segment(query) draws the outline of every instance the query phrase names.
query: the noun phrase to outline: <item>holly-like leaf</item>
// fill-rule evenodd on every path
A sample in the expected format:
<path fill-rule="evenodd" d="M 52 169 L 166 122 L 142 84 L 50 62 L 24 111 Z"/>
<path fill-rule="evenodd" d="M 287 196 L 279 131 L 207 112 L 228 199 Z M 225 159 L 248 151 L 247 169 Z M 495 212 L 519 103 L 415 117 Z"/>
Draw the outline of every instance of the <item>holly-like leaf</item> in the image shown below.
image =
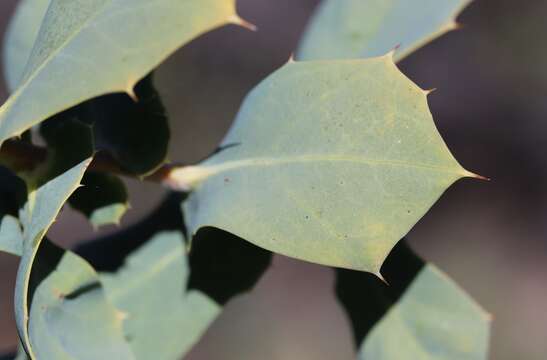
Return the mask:
<path fill-rule="evenodd" d="M 181 233 L 175 232 L 165 232 L 157 235 L 142 247 L 129 256 L 124 267 L 114 274 L 102 274 L 101 279 L 104 285 L 109 299 L 127 315 L 124 327 L 126 335 L 137 359 L 177 360 L 186 354 L 197 341 L 219 313 L 220 307 L 211 299 L 199 291 L 186 291 L 189 272 L 186 251 Z"/>
<path fill-rule="evenodd" d="M 445 275 L 432 265 L 427 264 L 421 271 L 399 301 L 390 309 L 386 315 L 371 331 L 365 340 L 359 354 L 359 359 L 394 360 L 401 359 L 402 353 L 407 359 L 428 360 L 487 360 L 490 325 L 490 317 L 476 303 Z"/>
<path fill-rule="evenodd" d="M 0 143 L 12 136 L 18 135 L 32 126 L 59 112 L 96 96 L 118 92 L 125 92 L 134 97 L 134 85 L 179 47 L 211 29 L 230 23 L 245 24 L 236 14 L 234 0 L 153 0 L 52 0 L 45 16 L 23 75 L 16 90 L 0 109 Z M 34 106 L 27 106 L 31 100 Z"/>
<path fill-rule="evenodd" d="M 134 92 L 139 101 L 132 99 L 126 94 L 111 94 L 92 99 L 50 118 L 48 122 L 61 122 L 77 120 L 92 126 L 95 149 L 106 151 L 117 161 L 124 171 L 141 176 L 151 173 L 165 162 L 170 134 L 165 110 L 158 93 L 154 87 L 152 77 L 150 74 L 136 84 Z M 44 17 L 50 0 L 22 0 L 11 23 L 6 37 L 4 50 L 5 62 L 4 72 L 11 90 L 16 87 L 15 78 L 21 77 L 39 31 L 40 25 Z M 73 143 L 61 136 L 56 136 L 55 142 L 66 147 L 78 142 L 85 143 L 85 140 L 73 135 Z"/>
<path fill-rule="evenodd" d="M 349 61 L 292 62 L 286 65 L 261 83 L 246 99 L 231 130 L 223 141 L 223 146 L 235 143 L 196 166 L 186 167 L 173 171 L 169 180 L 172 184 L 192 191 L 184 205 L 186 222 L 191 235 L 204 226 L 213 226 L 230 232 L 271 251 L 317 263 L 378 273 L 382 262 L 398 240 L 402 238 L 447 188 L 459 178 L 474 175 L 463 169 L 452 156 L 436 129 L 427 105 L 427 93 L 416 86 L 397 69 L 389 55 L 379 58 Z"/>
<path fill-rule="evenodd" d="M 469 4 L 471 0 L 323 0 L 312 19 L 306 31 L 297 54 L 297 58 L 302 60 L 319 59 L 343 59 L 379 56 L 398 47 L 394 57 L 397 62 L 420 47 L 447 32 L 458 27 L 455 19 L 459 12 Z"/>

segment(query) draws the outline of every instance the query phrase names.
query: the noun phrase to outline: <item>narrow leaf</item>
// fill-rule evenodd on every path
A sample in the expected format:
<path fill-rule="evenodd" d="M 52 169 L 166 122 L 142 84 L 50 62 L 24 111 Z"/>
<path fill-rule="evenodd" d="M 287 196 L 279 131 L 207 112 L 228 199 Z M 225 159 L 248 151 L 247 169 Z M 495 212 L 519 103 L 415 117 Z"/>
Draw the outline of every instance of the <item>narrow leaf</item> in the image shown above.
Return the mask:
<path fill-rule="evenodd" d="M 20 338 L 27 353 L 32 357 L 32 351 L 28 329 L 29 313 L 29 285 L 33 264 L 43 237 L 55 219 L 59 211 L 70 195 L 79 185 L 84 172 L 91 160 L 86 160 L 64 174 L 52 180 L 36 190 L 29 192 L 28 199 L 20 218 L 24 229 L 23 238 L 23 255 L 18 269 L 15 293 L 15 309 L 17 326 Z"/>
<path fill-rule="evenodd" d="M 308 26 L 296 57 L 301 60 L 318 59 L 342 59 L 380 56 L 398 47 L 394 57 L 397 62 L 428 42 L 457 27 L 455 19 L 459 12 L 472 0 L 323 0 Z"/>
<path fill-rule="evenodd" d="M 184 205 L 186 222 L 191 235 L 202 227 L 211 226 L 228 231 L 270 251 L 321 264 L 367 271 L 377 274 L 384 259 L 399 239 L 403 237 L 448 187 L 459 178 L 473 175 L 462 168 L 452 156 L 436 129 L 428 107 L 426 93 L 410 81 L 398 70 L 389 56 L 378 58 L 350 61 L 293 62 L 286 65 L 261 83 L 246 99 L 231 130 L 223 141 L 224 149 L 197 166 L 187 167 L 174 171 L 170 180 L 174 185 L 193 191 Z M 239 207 L 237 211 L 227 211 L 235 206 Z"/>

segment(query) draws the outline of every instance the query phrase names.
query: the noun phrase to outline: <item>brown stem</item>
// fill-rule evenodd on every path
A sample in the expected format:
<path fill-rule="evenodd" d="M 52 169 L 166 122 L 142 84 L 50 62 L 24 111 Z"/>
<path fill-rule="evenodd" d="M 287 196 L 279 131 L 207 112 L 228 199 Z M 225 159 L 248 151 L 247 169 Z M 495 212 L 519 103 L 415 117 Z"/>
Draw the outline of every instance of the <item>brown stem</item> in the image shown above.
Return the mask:
<path fill-rule="evenodd" d="M 17 172 L 32 171 L 45 162 L 47 158 L 47 148 L 31 144 L 21 140 L 6 140 L 0 149 L 0 164 L 5 165 Z M 165 164 L 151 174 L 143 177 L 124 170 L 118 162 L 111 156 L 107 153 L 98 151 L 95 155 L 88 169 L 92 171 L 108 173 L 159 183 L 163 182 L 169 175 L 176 166 L 172 164 Z"/>

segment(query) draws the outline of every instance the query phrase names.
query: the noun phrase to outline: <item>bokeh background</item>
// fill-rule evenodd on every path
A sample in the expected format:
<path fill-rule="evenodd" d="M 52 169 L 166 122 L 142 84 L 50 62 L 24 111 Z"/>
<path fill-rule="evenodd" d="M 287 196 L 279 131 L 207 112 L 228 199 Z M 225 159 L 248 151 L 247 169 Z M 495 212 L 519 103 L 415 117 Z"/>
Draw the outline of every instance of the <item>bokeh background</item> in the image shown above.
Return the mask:
<path fill-rule="evenodd" d="M 421 255 L 448 273 L 494 316 L 491 358 L 495 360 L 542 360 L 547 358 L 547 185 L 547 46 L 547 2 L 540 0 L 475 0 L 459 18 L 464 28 L 440 38 L 402 62 L 399 67 L 423 88 L 438 88 L 430 97 L 430 103 L 438 128 L 455 155 L 468 169 L 491 178 L 490 182 L 463 180 L 452 187 L 409 234 L 410 242 Z M 262 79 L 288 60 L 318 0 L 238 0 L 239 13 L 260 28 L 256 33 L 230 26 L 205 35 L 179 51 L 157 70 L 156 81 L 169 111 L 174 140 L 169 154 L 172 160 L 192 162 L 205 156 L 215 148 L 234 117 L 245 94 Z M 215 359 L 288 359 L 311 360 L 354 359 L 348 323 L 332 295 L 333 273 L 322 267 L 276 256 L 274 264 L 253 292 L 233 300 L 188 358 L 192 360 Z M 12 311 L 12 298 L 17 259 L 0 253 L 0 353 L 13 348 L 17 341 Z M 95 235 L 86 219 L 66 208 L 52 229 L 50 238 L 67 247 L 88 240 Z M 122 226 L 135 222 L 158 203 L 163 191 L 149 184 L 129 180 L 132 208 Z M 4 30 L 18 0 L 1 0 L 0 5 L 0 33 Z M 0 102 L 7 96 L 3 82 L 0 86 Z M 100 232 L 116 231 L 111 227 Z"/>

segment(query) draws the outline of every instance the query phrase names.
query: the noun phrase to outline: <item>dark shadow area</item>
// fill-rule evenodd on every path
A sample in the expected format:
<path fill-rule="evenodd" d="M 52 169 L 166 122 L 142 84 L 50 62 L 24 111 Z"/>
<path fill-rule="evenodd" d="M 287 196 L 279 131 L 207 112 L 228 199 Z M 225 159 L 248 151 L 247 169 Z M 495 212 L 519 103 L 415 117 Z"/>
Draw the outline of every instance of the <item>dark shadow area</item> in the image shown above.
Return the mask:
<path fill-rule="evenodd" d="M 9 214 L 18 217 L 18 210 L 25 204 L 27 197 L 27 190 L 26 185 L 22 179 L 17 176 L 10 170 L 3 166 L 0 166 L 0 219 L 5 215 Z"/>
<path fill-rule="evenodd" d="M 222 306 L 233 297 L 239 293 L 250 291 L 255 285 L 270 265 L 272 257 L 272 253 L 256 246 L 247 241 L 228 232 L 211 227 L 199 229 L 192 241 L 192 246 L 189 260 L 191 271 L 188 288 L 202 291 Z"/>
<path fill-rule="evenodd" d="M 131 253 L 153 237 L 157 233 L 163 231 L 175 230 L 185 232 L 183 221 L 182 213 L 180 205 L 184 195 L 176 193 L 170 193 L 157 209 L 140 222 L 116 233 L 94 240 L 84 243 L 76 248 L 74 251 L 88 261 L 97 271 L 110 272 L 114 272 L 123 265 L 125 258 Z"/>
<path fill-rule="evenodd" d="M 382 266 L 381 273 L 387 284 L 371 273 L 336 268 L 336 293 L 339 301 L 345 310 L 350 320 L 353 330 L 355 344 L 358 348 L 370 330 L 383 316 L 388 310 L 402 295 L 425 264 L 409 247 L 406 240 L 402 240 L 394 248 Z"/>
<path fill-rule="evenodd" d="M 134 90 L 136 99 L 131 98 L 128 94 L 120 93 L 104 95 L 84 102 L 60 113 L 45 121 L 41 126 L 41 133 L 50 147 L 74 146 L 78 147 L 78 143 L 88 143 L 91 136 L 93 150 L 97 151 L 104 156 L 111 156 L 117 163 L 123 172 L 138 175 L 146 174 L 154 170 L 166 160 L 170 134 L 166 112 L 159 95 L 154 86 L 152 73 L 137 83 Z M 90 135 L 73 132 L 73 136 L 68 136 L 62 129 L 68 126 L 66 122 L 76 122 L 87 125 L 90 130 Z M 68 152 L 62 151 L 63 155 Z"/>

